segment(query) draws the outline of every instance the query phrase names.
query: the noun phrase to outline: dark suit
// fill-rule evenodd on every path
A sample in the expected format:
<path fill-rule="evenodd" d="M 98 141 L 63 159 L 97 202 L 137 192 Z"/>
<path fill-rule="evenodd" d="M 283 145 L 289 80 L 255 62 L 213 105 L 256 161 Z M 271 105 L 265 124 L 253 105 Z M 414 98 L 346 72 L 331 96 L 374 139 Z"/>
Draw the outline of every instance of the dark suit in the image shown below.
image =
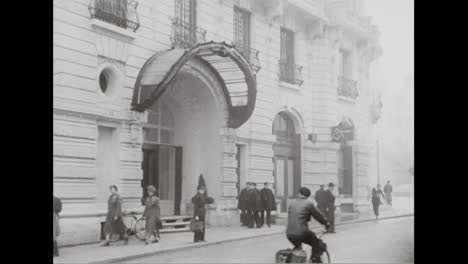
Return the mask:
<path fill-rule="evenodd" d="M 241 210 L 240 219 L 242 226 L 246 226 L 248 225 L 247 220 L 247 201 L 248 203 L 247 197 L 248 199 L 247 194 L 248 190 L 249 189 L 246 188 L 242 189 L 238 197 L 238 209 L 240 209 Z"/>
<path fill-rule="evenodd" d="M 260 194 L 258 190 L 254 189 L 251 189 L 247 191 L 247 209 L 247 224 L 249 228 L 253 228 L 254 226 L 254 222 L 257 222 L 257 226 L 259 226 L 259 220 L 258 215 L 260 200 Z"/>
<path fill-rule="evenodd" d="M 325 191 L 324 189 L 320 189 L 316 191 L 315 196 L 315 200 L 317 203 L 317 208 L 322 212 L 320 213 L 325 214 L 326 210 L 325 201 L 326 196 Z"/>
<path fill-rule="evenodd" d="M 192 202 L 194 205 L 194 218 L 198 216 L 199 220 L 203 222 L 203 230 L 201 231 L 194 232 L 194 242 L 203 241 L 205 240 L 205 222 L 206 210 L 205 205 L 208 204 L 213 203 L 213 198 L 209 197 L 205 194 L 202 194 L 198 193 L 192 198 Z"/>
<path fill-rule="evenodd" d="M 261 226 L 263 226 L 265 222 L 265 220 L 264 215 L 266 211 L 266 222 L 269 227 L 271 224 L 271 212 L 272 210 L 276 210 L 276 204 L 275 197 L 271 189 L 265 188 L 264 188 L 260 191 L 261 201 Z"/>
<path fill-rule="evenodd" d="M 335 230 L 335 209 L 336 211 L 335 202 L 335 197 L 331 191 L 326 189 L 324 197 L 325 203 L 325 215 L 330 224 L 329 232 L 334 232 Z"/>

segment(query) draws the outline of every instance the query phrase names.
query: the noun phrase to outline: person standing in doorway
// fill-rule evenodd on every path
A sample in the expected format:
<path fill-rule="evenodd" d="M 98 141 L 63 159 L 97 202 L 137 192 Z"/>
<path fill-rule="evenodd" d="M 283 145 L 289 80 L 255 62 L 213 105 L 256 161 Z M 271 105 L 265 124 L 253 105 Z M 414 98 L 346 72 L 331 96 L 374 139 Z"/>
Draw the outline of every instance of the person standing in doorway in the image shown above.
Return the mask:
<path fill-rule="evenodd" d="M 373 188 L 372 191 L 372 201 L 374 213 L 376 217 L 377 220 L 379 216 L 379 207 L 381 203 L 380 196 L 381 195 L 385 200 L 385 197 L 381 189 L 380 188 L 380 184 L 377 184 L 377 188 Z"/>
<path fill-rule="evenodd" d="M 328 233 L 335 233 L 335 209 L 336 211 L 335 202 L 335 197 L 333 192 L 334 188 L 335 185 L 332 183 L 328 183 L 328 188 L 325 192 L 324 198 L 325 208 L 325 215 L 330 224 L 329 228 L 327 230 Z"/>
<path fill-rule="evenodd" d="M 197 189 L 197 194 L 192 198 L 192 202 L 194 205 L 194 217 L 196 221 L 201 221 L 203 222 L 203 226 L 202 230 L 194 232 L 194 241 L 195 243 L 200 242 L 206 242 L 205 237 L 205 230 L 206 204 L 209 204 L 214 202 L 213 198 L 209 197 L 206 193 L 205 187 L 203 186 L 198 186 Z"/>
<path fill-rule="evenodd" d="M 271 226 L 271 210 L 275 211 L 276 209 L 276 202 L 275 197 L 271 189 L 268 188 L 268 182 L 264 182 L 264 187 L 260 192 L 262 204 L 261 205 L 261 225 L 262 227 L 265 223 L 265 211 L 266 213 L 266 223 L 270 228 Z"/>
<path fill-rule="evenodd" d="M 325 215 L 325 195 L 324 184 L 321 184 L 320 187 L 320 189 L 316 191 L 315 196 L 315 200 L 317 203 L 317 207 L 320 211 L 321 213 Z"/>
<path fill-rule="evenodd" d="M 61 201 L 58 197 L 54 196 L 53 197 L 53 253 L 54 257 L 59 255 L 57 240 L 57 238 L 60 234 L 59 217 L 59 213 L 60 213 L 62 209 L 62 205 Z"/>
<path fill-rule="evenodd" d="M 238 209 L 241 210 L 240 216 L 241 226 L 248 226 L 247 221 L 247 208 L 246 203 L 247 205 L 247 201 L 248 183 L 245 188 L 242 189 L 238 197 Z"/>
<path fill-rule="evenodd" d="M 100 246 L 110 246 L 110 235 L 119 235 L 124 237 L 124 243 L 128 245 L 128 236 L 126 231 L 127 229 L 123 222 L 122 215 L 122 202 L 120 197 L 118 193 L 117 185 L 110 185 L 109 189 L 111 193 L 108 200 L 108 210 L 104 227 L 105 240 Z"/>
<path fill-rule="evenodd" d="M 145 207 L 143 215 L 146 221 L 145 230 L 145 241 L 146 245 L 152 243 L 156 243 L 160 240 L 159 234 L 159 230 L 162 226 L 160 218 L 160 200 L 157 196 L 156 188 L 150 184 L 147 188 L 148 196 L 145 201 Z M 154 240 L 151 240 L 151 238 L 154 234 Z"/>
<path fill-rule="evenodd" d="M 390 181 L 387 181 L 387 184 L 385 185 L 383 190 L 385 195 L 387 204 L 391 205 L 392 203 L 392 194 L 391 196 L 392 190 L 392 184 L 391 186 Z"/>

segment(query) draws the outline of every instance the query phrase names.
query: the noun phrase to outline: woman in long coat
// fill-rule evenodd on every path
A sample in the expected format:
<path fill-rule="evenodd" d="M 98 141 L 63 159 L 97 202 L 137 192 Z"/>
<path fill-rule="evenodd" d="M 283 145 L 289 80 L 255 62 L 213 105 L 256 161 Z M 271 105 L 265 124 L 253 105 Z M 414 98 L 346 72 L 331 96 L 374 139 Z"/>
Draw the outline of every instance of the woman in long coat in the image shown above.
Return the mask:
<path fill-rule="evenodd" d="M 59 213 L 61 212 L 62 208 L 61 200 L 57 197 L 53 195 L 53 252 L 54 256 L 59 256 L 57 240 L 57 238 L 60 234 L 59 217 Z"/>
<path fill-rule="evenodd" d="M 102 244 L 102 246 L 110 246 L 110 235 L 124 235 L 124 243 L 128 245 L 128 236 L 126 231 L 127 229 L 123 222 L 122 215 L 122 200 L 117 192 L 118 190 L 116 185 L 112 185 L 109 187 L 111 194 L 108 200 L 108 210 L 104 227 L 104 233 L 106 236 L 106 240 Z"/>
<path fill-rule="evenodd" d="M 197 194 L 192 198 L 192 202 L 194 205 L 194 217 L 196 221 L 202 221 L 203 223 L 203 227 L 201 231 L 198 231 L 194 232 L 194 241 L 195 243 L 200 242 L 206 242 L 205 239 L 205 222 L 206 210 L 205 206 L 206 204 L 210 204 L 214 202 L 213 198 L 207 196 L 204 186 L 198 186 L 197 190 Z"/>
<path fill-rule="evenodd" d="M 372 189 L 372 201 L 374 213 L 376 217 L 376 219 L 378 219 L 379 213 L 379 207 L 381 203 L 380 196 L 381 194 L 384 199 L 385 199 L 385 197 L 381 189 L 380 188 L 380 184 L 377 184 L 377 189 L 375 188 Z"/>
<path fill-rule="evenodd" d="M 146 220 L 145 233 L 145 242 L 147 245 L 153 242 L 158 242 L 159 236 L 159 230 L 162 226 L 160 218 L 160 207 L 159 203 L 160 199 L 156 195 L 156 188 L 150 184 L 147 188 L 148 196 L 145 201 L 145 208 L 143 216 Z M 151 241 L 152 234 L 156 234 L 155 239 Z"/>

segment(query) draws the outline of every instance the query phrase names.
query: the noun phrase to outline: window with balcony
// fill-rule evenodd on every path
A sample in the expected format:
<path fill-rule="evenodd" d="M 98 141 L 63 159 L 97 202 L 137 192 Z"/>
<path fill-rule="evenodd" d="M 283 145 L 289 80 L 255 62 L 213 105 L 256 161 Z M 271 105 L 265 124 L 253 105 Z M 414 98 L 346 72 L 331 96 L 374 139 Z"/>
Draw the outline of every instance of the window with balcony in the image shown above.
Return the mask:
<path fill-rule="evenodd" d="M 251 42 L 250 38 L 251 30 L 251 13 L 248 11 L 235 6 L 234 9 L 234 22 L 233 20 L 234 43 L 235 47 L 241 52 L 250 64 L 254 73 L 258 72 L 260 65 L 258 57 L 259 51 L 251 48 Z"/>
<path fill-rule="evenodd" d="M 173 37 L 172 41 L 174 46 L 180 48 L 191 48 L 199 43 L 205 42 L 204 38 L 205 38 L 206 31 L 198 27 L 196 21 L 196 0 L 175 0 L 175 15 L 173 19 Z"/>
<path fill-rule="evenodd" d="M 351 53 L 346 50 L 340 50 L 339 66 L 338 81 L 338 95 L 343 97 L 352 99 L 356 99 L 358 95 L 357 83 L 352 77 L 352 66 Z"/>
<path fill-rule="evenodd" d="M 234 6 L 234 43 L 237 48 L 243 53 L 246 58 L 248 58 L 250 53 L 250 18 L 251 14 L 247 11 Z"/>
<path fill-rule="evenodd" d="M 280 69 L 280 81 L 292 84 L 298 85 L 302 85 L 303 81 L 302 76 L 302 66 L 296 65 L 294 57 L 294 32 L 285 28 L 281 28 L 280 41 L 281 41 L 280 48 L 280 63 L 279 61 Z"/>
<path fill-rule="evenodd" d="M 91 0 L 89 6 L 89 10 L 91 14 L 91 18 L 94 18 L 108 23 L 125 29 L 130 29 L 134 31 L 138 29 L 140 25 L 136 11 L 138 4 L 136 1 L 130 0 Z"/>

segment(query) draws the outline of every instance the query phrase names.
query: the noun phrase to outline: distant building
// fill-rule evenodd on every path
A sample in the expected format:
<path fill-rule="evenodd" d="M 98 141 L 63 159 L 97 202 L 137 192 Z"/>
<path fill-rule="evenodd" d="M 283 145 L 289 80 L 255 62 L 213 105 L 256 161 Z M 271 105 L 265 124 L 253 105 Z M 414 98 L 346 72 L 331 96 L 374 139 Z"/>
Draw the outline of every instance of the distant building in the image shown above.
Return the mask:
<path fill-rule="evenodd" d="M 104 220 L 109 185 L 117 184 L 124 202 L 124 210 L 141 213 L 145 189 L 150 184 L 156 186 L 161 202 L 162 214 L 168 217 L 191 214 L 191 196 L 195 193 L 198 176 L 202 173 L 206 180 L 208 192 L 216 201 L 207 214 L 209 225 L 238 225 L 237 196 L 247 181 L 260 183 L 270 182 L 278 199 L 278 210 L 284 212 L 300 186 L 309 186 L 313 192 L 322 184 L 333 182 L 338 185 L 340 211 L 369 211 L 368 191 L 369 177 L 367 172 L 371 157 L 370 131 L 380 115 L 381 104 L 375 112 L 374 88 L 368 85 L 370 63 L 381 55 L 377 28 L 362 11 L 362 0 L 251 0 L 156 0 L 152 1 L 110 0 L 54 0 L 54 138 L 54 193 L 63 200 L 61 245 L 99 241 L 100 221 Z"/>

